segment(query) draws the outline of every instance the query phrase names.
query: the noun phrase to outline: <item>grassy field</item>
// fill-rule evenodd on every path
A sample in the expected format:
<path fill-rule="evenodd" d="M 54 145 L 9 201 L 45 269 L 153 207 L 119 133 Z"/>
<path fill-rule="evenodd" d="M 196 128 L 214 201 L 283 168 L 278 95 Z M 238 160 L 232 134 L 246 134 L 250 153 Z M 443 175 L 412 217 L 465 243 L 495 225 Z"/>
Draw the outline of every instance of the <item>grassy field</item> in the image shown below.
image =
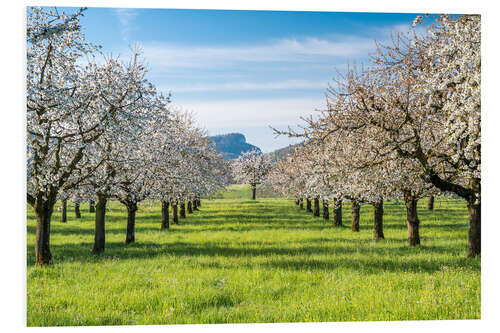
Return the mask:
<path fill-rule="evenodd" d="M 86 205 L 82 205 L 82 220 L 76 220 L 69 204 L 68 224 L 59 223 L 60 215 L 57 211 L 53 216 L 51 243 L 54 265 L 48 268 L 34 268 L 35 223 L 33 211 L 28 206 L 27 247 L 27 326 L 163 324 L 206 323 L 412 320 L 441 319 L 480 319 L 480 259 L 466 260 L 467 234 L 467 212 L 463 201 L 438 199 L 433 212 L 426 210 L 424 199 L 419 205 L 422 247 L 409 248 L 402 204 L 386 203 L 384 220 L 386 241 L 372 241 L 372 206 L 363 206 L 361 210 L 361 229 L 358 234 L 350 231 L 350 209 L 345 205 L 343 217 L 345 228 L 333 228 L 331 223 L 306 213 L 288 200 L 271 198 L 252 201 L 247 199 L 248 189 L 241 186 L 221 195 L 232 199 L 204 200 L 200 211 L 190 215 L 168 231 L 160 231 L 160 205 L 142 204 L 137 215 L 136 242 L 125 247 L 126 209 L 114 201 L 107 215 L 106 252 L 100 256 L 92 256 L 93 232 L 93 218 Z"/>

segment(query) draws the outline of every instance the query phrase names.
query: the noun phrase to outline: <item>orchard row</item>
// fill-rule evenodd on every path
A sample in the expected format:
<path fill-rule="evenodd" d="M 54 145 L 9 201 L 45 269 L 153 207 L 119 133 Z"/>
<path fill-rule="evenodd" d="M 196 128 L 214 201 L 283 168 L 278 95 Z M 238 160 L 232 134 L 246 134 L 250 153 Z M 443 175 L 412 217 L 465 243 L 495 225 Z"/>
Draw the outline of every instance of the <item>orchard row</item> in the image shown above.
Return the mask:
<path fill-rule="evenodd" d="M 134 241 L 135 216 L 138 203 L 146 199 L 157 200 L 176 209 L 180 202 L 198 202 L 201 196 L 215 192 L 227 183 L 228 166 L 211 144 L 204 130 L 196 127 L 192 114 L 170 107 L 170 96 L 162 95 L 146 78 L 147 71 L 140 57 L 140 52 L 136 49 L 129 60 L 123 62 L 117 57 L 107 56 L 99 52 L 100 47 L 95 46 L 85 40 L 79 21 L 84 8 L 69 16 L 55 9 L 29 8 L 27 19 L 27 201 L 34 209 L 37 219 L 35 253 L 36 265 L 49 265 L 53 259 L 50 250 L 50 225 L 55 203 L 61 199 L 64 205 L 68 200 L 76 202 L 95 201 L 95 238 L 93 252 L 99 253 L 105 250 L 105 225 L 106 205 L 109 200 L 119 200 L 128 210 L 127 243 Z"/>
<path fill-rule="evenodd" d="M 432 25 L 422 25 L 423 17 L 417 17 L 410 32 L 393 34 L 391 45 L 379 45 L 369 64 L 361 68 L 350 68 L 329 86 L 326 93 L 326 108 L 306 121 L 303 131 L 275 130 L 279 134 L 303 138 L 304 142 L 270 171 L 269 181 L 276 190 L 298 200 L 333 201 L 337 212 L 344 198 L 352 202 L 353 218 L 359 219 L 359 203 L 368 203 L 374 205 L 374 238 L 383 238 L 382 225 L 383 200 L 405 200 L 409 243 L 412 247 L 420 243 L 417 203 L 421 198 L 439 195 L 459 196 L 467 202 L 469 214 L 468 257 L 477 257 L 481 251 L 481 61 L 480 48 L 481 44 L 480 17 L 473 15 L 454 17 L 440 14 Z M 354 221 L 353 231 L 357 231 L 358 222 Z"/>

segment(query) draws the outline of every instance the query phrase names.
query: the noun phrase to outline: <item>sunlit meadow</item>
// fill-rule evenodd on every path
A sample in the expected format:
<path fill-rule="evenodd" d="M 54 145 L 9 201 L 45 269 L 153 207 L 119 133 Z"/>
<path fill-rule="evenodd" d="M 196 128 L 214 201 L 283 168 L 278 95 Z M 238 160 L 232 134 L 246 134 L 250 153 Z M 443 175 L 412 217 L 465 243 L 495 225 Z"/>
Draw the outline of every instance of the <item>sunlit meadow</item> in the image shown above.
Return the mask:
<path fill-rule="evenodd" d="M 27 247 L 27 326 L 108 325 L 151 324 L 339 321 L 418 320 L 447 319 L 480 319 L 480 259 L 467 260 L 467 211 L 464 201 L 437 199 L 434 211 L 427 211 L 426 200 L 419 202 L 422 246 L 408 247 L 404 203 L 386 202 L 384 221 L 385 241 L 372 241 L 372 206 L 366 205 L 361 208 L 360 233 L 353 233 L 350 228 L 350 205 L 344 204 L 342 228 L 334 228 L 331 222 L 308 214 L 289 200 L 277 198 L 259 198 L 259 188 L 256 201 L 250 201 L 250 187 L 239 185 L 211 200 L 203 200 L 199 211 L 189 215 L 167 231 L 160 231 L 161 208 L 158 203 L 143 203 L 137 213 L 136 242 L 125 246 L 126 210 L 117 201 L 110 204 L 106 219 L 106 251 L 100 256 L 92 255 L 94 228 L 93 214 L 88 212 L 88 205 L 81 205 L 82 218 L 77 220 L 69 204 L 67 223 L 60 223 L 60 212 L 56 210 L 51 227 L 51 247 L 54 258 L 53 266 L 39 268 L 34 265 L 35 218 L 32 209 L 28 206 Z"/>

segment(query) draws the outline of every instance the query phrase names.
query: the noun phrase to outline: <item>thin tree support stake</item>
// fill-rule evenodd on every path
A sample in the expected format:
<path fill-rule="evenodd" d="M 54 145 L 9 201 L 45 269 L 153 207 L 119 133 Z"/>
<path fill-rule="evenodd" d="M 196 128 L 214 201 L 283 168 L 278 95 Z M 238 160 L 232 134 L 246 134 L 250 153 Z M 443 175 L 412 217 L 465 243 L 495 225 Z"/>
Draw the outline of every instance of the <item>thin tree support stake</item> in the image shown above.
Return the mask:
<path fill-rule="evenodd" d="M 62 203 L 61 220 L 61 222 L 66 223 L 67 221 L 67 200 L 63 200 Z"/>

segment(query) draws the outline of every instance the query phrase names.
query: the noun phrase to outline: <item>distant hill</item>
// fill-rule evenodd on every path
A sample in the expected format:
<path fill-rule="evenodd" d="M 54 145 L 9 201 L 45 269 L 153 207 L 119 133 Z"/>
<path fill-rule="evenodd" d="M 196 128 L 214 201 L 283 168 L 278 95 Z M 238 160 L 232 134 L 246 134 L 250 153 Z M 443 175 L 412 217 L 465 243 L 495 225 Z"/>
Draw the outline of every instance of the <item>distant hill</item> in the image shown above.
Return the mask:
<path fill-rule="evenodd" d="M 299 144 L 290 145 L 286 147 L 278 149 L 270 153 L 269 153 L 274 161 L 277 161 L 283 158 L 290 153 L 293 152 L 294 148 L 298 146 L 302 145 L 302 143 L 297 143 Z"/>
<path fill-rule="evenodd" d="M 225 160 L 234 159 L 239 157 L 244 153 L 255 149 L 260 152 L 261 149 L 251 144 L 247 143 L 244 135 L 240 133 L 228 133 L 230 134 L 218 135 L 209 137 L 211 141 L 215 144 L 215 148 L 218 152 L 222 153 Z"/>

